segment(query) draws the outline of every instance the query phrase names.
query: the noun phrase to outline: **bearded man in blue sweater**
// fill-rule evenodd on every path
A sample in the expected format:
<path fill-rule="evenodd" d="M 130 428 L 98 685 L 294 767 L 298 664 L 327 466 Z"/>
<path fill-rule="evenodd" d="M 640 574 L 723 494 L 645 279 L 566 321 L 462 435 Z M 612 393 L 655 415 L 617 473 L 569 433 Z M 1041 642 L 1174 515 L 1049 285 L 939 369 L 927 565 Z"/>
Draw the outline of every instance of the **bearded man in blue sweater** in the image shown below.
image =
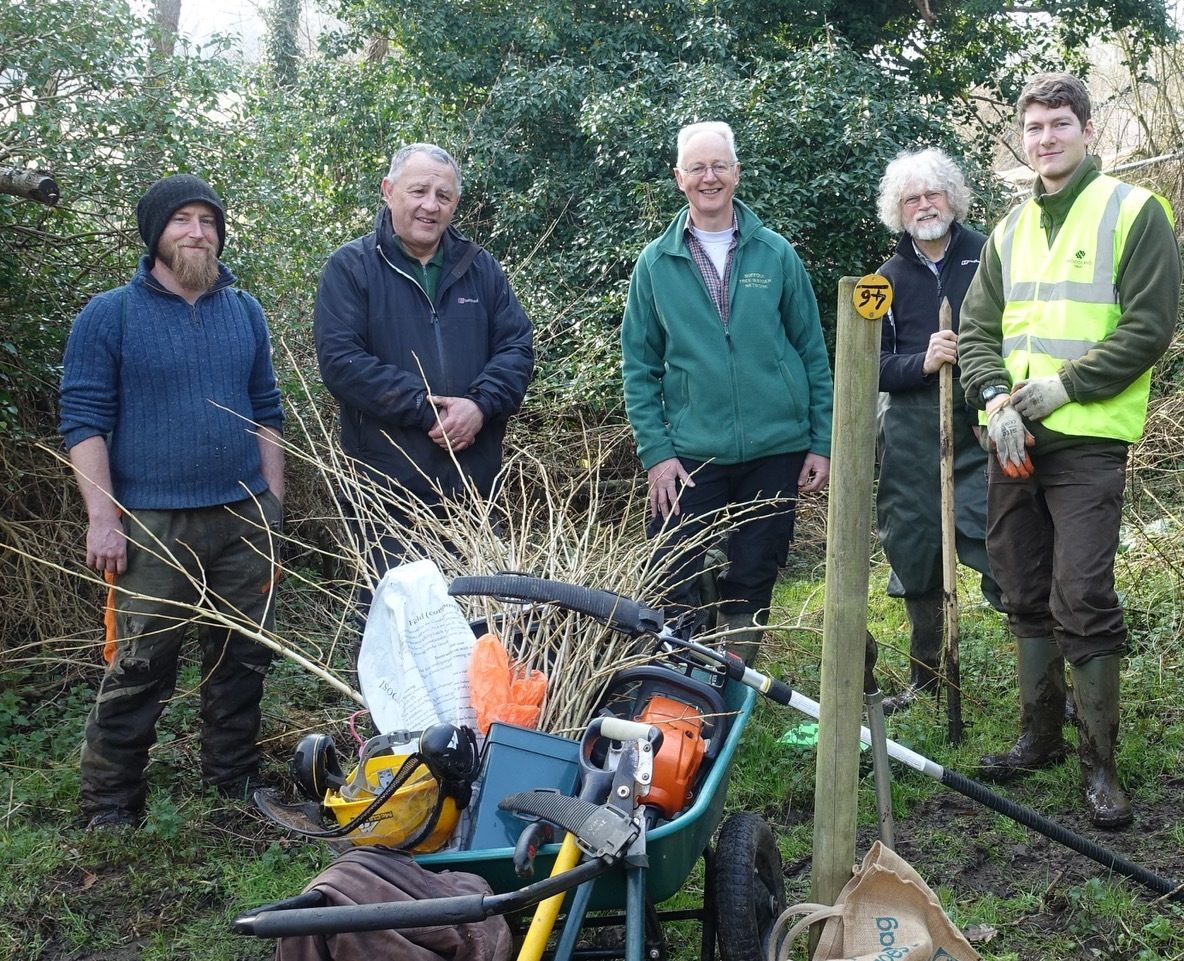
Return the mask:
<path fill-rule="evenodd" d="M 271 651 L 239 630 L 270 629 L 273 622 L 274 567 L 283 493 L 282 413 L 265 319 L 258 302 L 235 287 L 235 277 L 218 262 L 226 240 L 223 203 L 205 181 L 182 173 L 154 183 L 137 204 L 138 226 L 147 249 L 130 284 L 94 296 L 75 320 L 67 343 L 60 397 L 60 427 L 87 511 L 86 564 L 115 582 L 116 642 L 86 727 L 81 759 L 81 807 L 89 828 L 127 827 L 140 821 L 146 798 L 145 772 L 158 718 L 174 692 L 179 652 L 187 627 L 194 624 L 201 647 L 202 777 L 227 796 L 245 797 L 259 773 L 260 700 Z"/>

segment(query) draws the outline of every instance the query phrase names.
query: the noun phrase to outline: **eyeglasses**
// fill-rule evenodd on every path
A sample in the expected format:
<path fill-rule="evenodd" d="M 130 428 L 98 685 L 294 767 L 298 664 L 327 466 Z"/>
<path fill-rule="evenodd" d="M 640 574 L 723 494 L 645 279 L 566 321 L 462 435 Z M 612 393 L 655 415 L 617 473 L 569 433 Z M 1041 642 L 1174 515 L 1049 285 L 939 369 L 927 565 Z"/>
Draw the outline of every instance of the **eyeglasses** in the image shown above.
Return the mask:
<path fill-rule="evenodd" d="M 726 163 L 722 162 L 716 162 L 709 165 L 700 163 L 693 164 L 688 167 L 679 168 L 687 175 L 696 179 L 704 176 L 708 170 L 712 171 L 717 178 L 721 178 L 728 174 L 737 164 L 737 162 Z"/>
<path fill-rule="evenodd" d="M 902 203 L 905 208 L 915 208 L 920 205 L 922 198 L 930 205 L 934 205 L 939 201 L 945 197 L 945 191 L 934 190 L 925 192 L 924 194 L 912 195 L 902 198 Z"/>

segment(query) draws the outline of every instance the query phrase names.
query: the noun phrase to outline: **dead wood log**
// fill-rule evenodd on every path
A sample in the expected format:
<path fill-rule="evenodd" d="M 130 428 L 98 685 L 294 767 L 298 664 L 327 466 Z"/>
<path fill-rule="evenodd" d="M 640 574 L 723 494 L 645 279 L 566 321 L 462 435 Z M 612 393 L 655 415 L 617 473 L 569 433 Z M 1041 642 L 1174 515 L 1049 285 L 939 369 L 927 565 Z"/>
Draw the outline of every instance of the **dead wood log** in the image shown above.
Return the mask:
<path fill-rule="evenodd" d="M 60 199 L 59 187 L 51 172 L 43 169 L 30 169 L 4 166 L 0 166 L 0 193 L 5 193 L 54 207 Z"/>

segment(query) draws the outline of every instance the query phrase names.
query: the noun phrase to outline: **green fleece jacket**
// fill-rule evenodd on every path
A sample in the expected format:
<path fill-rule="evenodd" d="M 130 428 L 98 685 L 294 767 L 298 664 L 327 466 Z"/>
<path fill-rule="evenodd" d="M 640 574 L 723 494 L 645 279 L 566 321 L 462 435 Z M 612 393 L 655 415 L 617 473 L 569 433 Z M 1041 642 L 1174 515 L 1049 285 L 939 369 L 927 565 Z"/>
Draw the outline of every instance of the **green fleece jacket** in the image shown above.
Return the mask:
<path fill-rule="evenodd" d="M 1082 403 L 1116 396 L 1156 362 L 1169 345 L 1177 319 L 1181 278 L 1180 255 L 1173 228 L 1155 199 L 1148 201 L 1132 224 L 1117 272 L 1118 299 L 1123 311 L 1117 327 L 1103 342 L 1078 359 L 1065 362 L 1059 375 L 1071 400 Z M 1004 306 L 1001 260 L 992 240 L 984 246 L 981 264 L 962 304 L 958 347 L 961 381 L 968 402 L 981 408 L 980 389 L 995 384 L 1012 384 L 1001 355 L 1002 317 Z M 1100 174 L 1096 160 L 1087 156 L 1066 186 L 1056 193 L 1045 193 L 1039 176 L 1033 187 L 1034 201 L 1041 207 L 1041 222 L 1051 243 L 1080 192 Z M 1045 452 L 1081 443 L 1099 443 L 1098 439 L 1070 437 L 1048 429 L 1038 422 L 1027 422 L 1038 451 Z"/>
<path fill-rule="evenodd" d="M 645 247 L 633 271 L 621 331 L 625 404 L 644 468 L 676 456 L 728 465 L 777 454 L 806 451 L 830 457 L 833 383 L 813 289 L 802 262 L 789 242 L 764 226 L 747 206 L 734 200 L 739 236 L 728 287 L 730 322 L 725 326 L 684 240 L 689 208 L 685 208 L 662 235 Z"/>

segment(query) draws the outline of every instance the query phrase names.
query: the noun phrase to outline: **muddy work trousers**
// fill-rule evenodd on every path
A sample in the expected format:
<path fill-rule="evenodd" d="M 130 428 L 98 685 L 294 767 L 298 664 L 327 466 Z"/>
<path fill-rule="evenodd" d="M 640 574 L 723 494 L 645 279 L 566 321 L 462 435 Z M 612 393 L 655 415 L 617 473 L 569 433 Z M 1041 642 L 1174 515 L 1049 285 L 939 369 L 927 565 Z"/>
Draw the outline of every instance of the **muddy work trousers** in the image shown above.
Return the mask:
<path fill-rule="evenodd" d="M 1012 634 L 1021 639 L 1053 636 L 1065 658 L 1075 666 L 1101 655 L 1120 653 L 1125 647 L 1126 629 L 1114 582 L 1114 562 L 1118 546 L 1125 478 L 1126 446 L 1117 442 L 1084 445 L 1043 454 L 1033 453 L 1034 474 L 1028 479 L 1006 478 L 993 456 L 990 461 L 987 544 L 993 573 L 1001 588 Z"/>
<path fill-rule="evenodd" d="M 88 816 L 107 809 L 142 810 L 147 790 L 144 775 L 157 721 L 175 689 L 181 644 L 191 624 L 195 627 L 201 650 L 202 777 L 207 783 L 234 793 L 257 771 L 260 755 L 256 742 L 260 728 L 263 682 L 272 658 L 270 650 L 235 630 L 201 617 L 200 609 L 212 610 L 236 623 L 270 629 L 275 614 L 273 605 L 281 506 L 269 490 L 258 497 L 226 505 L 186 510 L 140 510 L 123 522 L 128 539 L 128 568 L 117 580 L 116 603 L 117 648 L 86 723 L 81 760 L 81 807 Z"/>
<path fill-rule="evenodd" d="M 940 410 L 937 385 L 929 389 L 880 394 L 878 448 L 880 467 L 876 496 L 877 530 L 891 568 L 887 590 L 888 596 L 920 599 L 943 588 L 940 443 L 939 436 Z M 954 423 L 953 463 L 955 544 L 958 560 L 981 574 L 982 595 L 997 609 L 1001 608 L 998 586 L 991 575 L 986 546 L 987 456 L 960 412 Z"/>

